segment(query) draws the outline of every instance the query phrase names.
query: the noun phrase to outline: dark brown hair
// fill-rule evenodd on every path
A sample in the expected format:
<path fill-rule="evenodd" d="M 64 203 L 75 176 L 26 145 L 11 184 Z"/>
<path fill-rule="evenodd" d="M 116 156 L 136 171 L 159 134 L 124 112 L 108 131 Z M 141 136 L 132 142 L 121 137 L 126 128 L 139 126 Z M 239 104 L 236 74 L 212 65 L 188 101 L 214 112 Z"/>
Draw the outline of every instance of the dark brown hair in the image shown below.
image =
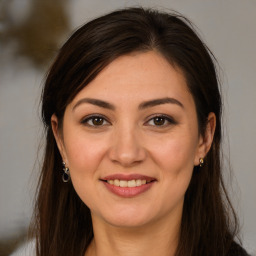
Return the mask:
<path fill-rule="evenodd" d="M 150 9 L 136 8 L 131 8 L 113 12 L 87 23 L 74 33 L 61 49 L 47 76 L 42 96 L 42 117 L 45 125 L 46 139 L 45 155 L 39 184 L 38 195 L 35 211 L 35 230 L 37 241 L 37 256 L 76 255 L 83 255 L 93 237 L 93 232 L 90 211 L 77 195 L 71 183 L 63 183 L 61 178 L 62 160 L 55 142 L 51 126 L 51 116 L 55 113 L 61 125 L 66 107 L 80 90 L 89 83 L 111 62 L 120 56 L 134 52 L 157 51 L 172 65 L 182 70 L 187 82 L 188 87 L 195 102 L 200 133 L 203 135 L 209 112 L 215 112 L 217 123 L 212 146 L 206 157 L 204 167 L 200 169 L 195 167 L 191 182 L 185 196 L 179 243 L 177 249 L 176 256 L 218 256 L 226 254 L 236 234 L 237 220 L 229 200 L 222 180 L 220 147 L 221 137 L 221 101 L 214 57 L 195 32 L 193 26 L 187 19 L 176 13 L 165 13 Z"/>

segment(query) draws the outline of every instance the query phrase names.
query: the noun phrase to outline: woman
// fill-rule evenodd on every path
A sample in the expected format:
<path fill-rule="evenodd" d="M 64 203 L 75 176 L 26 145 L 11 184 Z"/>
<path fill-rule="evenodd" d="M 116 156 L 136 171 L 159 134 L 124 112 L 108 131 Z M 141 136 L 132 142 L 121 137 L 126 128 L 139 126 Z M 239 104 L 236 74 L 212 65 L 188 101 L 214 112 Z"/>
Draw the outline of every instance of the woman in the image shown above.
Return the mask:
<path fill-rule="evenodd" d="M 221 140 L 221 101 L 213 55 L 196 34 L 188 20 L 176 14 L 170 14 L 139 8 L 133 8 L 114 12 L 94 20 L 77 30 L 63 46 L 48 74 L 42 97 L 42 115 L 46 131 L 46 146 L 35 211 L 35 226 L 37 256 L 64 255 L 160 255 L 165 256 L 198 255 L 248 255 L 234 240 L 237 234 L 237 219 L 229 200 L 222 179 L 220 144 Z"/>

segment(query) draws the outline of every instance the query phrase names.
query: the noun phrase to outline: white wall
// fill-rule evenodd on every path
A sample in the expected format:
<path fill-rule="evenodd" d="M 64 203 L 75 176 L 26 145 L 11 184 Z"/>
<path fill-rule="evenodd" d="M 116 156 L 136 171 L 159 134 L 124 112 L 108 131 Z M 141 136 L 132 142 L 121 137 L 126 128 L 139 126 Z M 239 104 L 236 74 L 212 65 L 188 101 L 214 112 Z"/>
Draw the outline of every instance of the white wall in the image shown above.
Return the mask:
<path fill-rule="evenodd" d="M 244 243 L 250 252 L 256 251 L 256 188 L 255 184 L 256 178 L 256 117 L 256 23 L 256 0 L 180 0 L 136 1 L 114 0 L 72 0 L 70 4 L 70 13 L 73 27 L 80 25 L 92 18 L 117 8 L 135 5 L 174 9 L 180 12 L 192 20 L 197 26 L 202 36 L 217 57 L 224 72 L 223 79 L 223 88 L 225 104 L 225 122 L 230 145 L 230 153 L 226 148 L 226 155 L 230 155 L 231 163 L 240 189 L 236 188 L 237 197 L 234 197 L 243 225 L 242 232 L 244 236 Z M 0 49 L 0 163 L 0 238 L 14 233 L 21 227 L 28 225 L 31 213 L 31 207 L 35 184 L 35 176 L 32 172 L 36 157 L 38 144 L 40 139 L 40 124 L 38 118 L 38 104 L 41 82 L 43 74 L 33 69 L 30 64 L 10 57 L 9 48 Z"/>

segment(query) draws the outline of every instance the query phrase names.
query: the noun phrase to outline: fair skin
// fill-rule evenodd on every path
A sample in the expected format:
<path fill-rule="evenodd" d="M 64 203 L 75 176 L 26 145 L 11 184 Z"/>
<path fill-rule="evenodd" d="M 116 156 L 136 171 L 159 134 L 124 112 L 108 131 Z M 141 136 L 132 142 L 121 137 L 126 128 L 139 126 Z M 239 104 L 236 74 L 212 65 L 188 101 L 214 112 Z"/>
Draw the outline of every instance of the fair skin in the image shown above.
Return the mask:
<path fill-rule="evenodd" d="M 87 256 L 97 255 L 134 256 L 144 255 L 153 256 L 169 256 L 174 255 L 178 243 L 184 196 L 190 181 L 194 166 L 199 165 L 199 159 L 205 157 L 211 145 L 215 127 L 215 115 L 211 112 L 208 117 L 208 122 L 204 136 L 199 134 L 195 104 L 192 96 L 188 90 L 184 76 L 179 69 L 171 66 L 159 53 L 153 52 L 131 54 L 117 58 L 110 64 L 88 85 L 81 90 L 66 108 L 63 121 L 63 126 L 59 130 L 57 117 L 52 115 L 52 126 L 58 147 L 64 161 L 69 168 L 73 186 L 81 199 L 91 209 L 94 233 L 94 238 L 86 253 Z M 146 178 L 148 184 L 141 184 Z"/>

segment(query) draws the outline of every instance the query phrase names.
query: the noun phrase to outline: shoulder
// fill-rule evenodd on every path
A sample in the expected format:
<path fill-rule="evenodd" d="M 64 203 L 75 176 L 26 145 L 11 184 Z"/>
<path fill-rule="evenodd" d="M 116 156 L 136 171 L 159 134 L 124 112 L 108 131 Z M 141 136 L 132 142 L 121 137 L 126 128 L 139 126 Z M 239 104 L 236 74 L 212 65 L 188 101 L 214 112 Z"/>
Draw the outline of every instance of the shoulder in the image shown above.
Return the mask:
<path fill-rule="evenodd" d="M 245 249 L 240 246 L 240 245 L 235 242 L 234 241 L 231 245 L 231 246 L 228 252 L 227 256 L 250 256 L 245 250 Z"/>
<path fill-rule="evenodd" d="M 24 244 L 20 247 L 14 252 L 9 256 L 34 256 L 36 255 L 35 244 L 35 240 L 31 240 Z"/>

